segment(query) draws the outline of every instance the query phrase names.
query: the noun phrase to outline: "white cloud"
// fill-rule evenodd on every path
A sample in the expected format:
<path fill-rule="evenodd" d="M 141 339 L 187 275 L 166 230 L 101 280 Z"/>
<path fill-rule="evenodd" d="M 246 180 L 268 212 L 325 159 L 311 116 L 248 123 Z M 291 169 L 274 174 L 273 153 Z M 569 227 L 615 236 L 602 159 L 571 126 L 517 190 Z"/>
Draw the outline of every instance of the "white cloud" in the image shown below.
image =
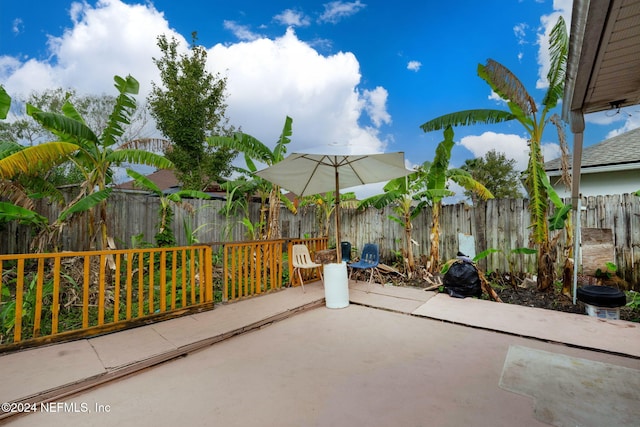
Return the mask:
<path fill-rule="evenodd" d="M 421 62 L 412 60 L 413 61 L 409 61 L 407 65 L 407 69 L 413 71 L 419 71 L 422 65 L 422 63 Z"/>
<path fill-rule="evenodd" d="M 230 31 L 240 40 L 251 41 L 260 38 L 259 34 L 252 32 L 248 26 L 239 24 L 234 21 L 226 20 L 223 23 L 225 29 Z"/>
<path fill-rule="evenodd" d="M 333 1 L 325 4 L 324 5 L 325 10 L 318 20 L 321 22 L 337 23 L 342 19 L 353 15 L 357 13 L 366 6 L 358 0 L 354 2 Z"/>
<path fill-rule="evenodd" d="M 634 114 L 628 113 L 625 114 L 625 109 L 620 113 L 624 119 L 624 124 L 620 128 L 612 130 L 606 135 L 605 139 L 611 138 L 620 134 L 636 129 L 640 127 L 640 111 L 638 111 Z"/>
<path fill-rule="evenodd" d="M 171 30 L 163 15 L 151 6 L 135 5 L 127 5 L 117 0 L 102 0 L 94 8 L 86 3 L 74 3 L 71 11 L 73 26 L 67 29 L 59 36 L 49 36 L 48 44 L 50 59 L 45 61 L 29 60 L 14 67 L 7 76 L 7 69 L 3 68 L 2 77 L 6 79 L 5 88 L 11 92 L 27 95 L 32 91 L 40 91 L 53 87 L 74 88 L 80 93 L 113 94 L 113 75 L 125 76 L 130 74 L 141 82 L 141 92 L 149 91 L 151 78 L 156 78 L 157 70 L 151 58 L 160 54 L 155 40 L 159 34 L 174 35 L 184 44 L 184 39 Z M 7 62 L 6 57 L 0 60 L 3 64 Z"/>
<path fill-rule="evenodd" d="M 17 35 L 18 34 L 20 34 L 23 30 L 24 27 L 22 19 L 18 18 L 17 18 L 13 20 L 12 25 L 12 32 Z"/>
<path fill-rule="evenodd" d="M 506 158 L 515 160 L 514 168 L 518 171 L 522 171 L 526 170 L 528 164 L 529 152 L 528 142 L 527 138 L 512 134 L 504 134 L 492 132 L 486 132 L 480 135 L 474 135 L 461 138 L 460 144 L 473 153 L 474 157 L 484 157 L 490 150 L 495 150 L 499 153 L 504 153 Z M 559 145 L 555 143 L 543 143 L 542 148 L 543 154 L 545 161 L 554 159 L 560 156 L 561 153 Z"/>
<path fill-rule="evenodd" d="M 377 127 L 391 120 L 386 108 L 387 91 L 383 88 L 368 90 L 361 87 L 360 65 L 353 53 L 343 52 L 324 57 L 308 44 L 299 40 L 290 28 L 283 36 L 275 39 L 257 38 L 227 45 L 218 44 L 208 49 L 211 70 L 227 77 L 227 116 L 233 124 L 267 144 L 276 143 L 287 115 L 293 118 L 293 135 L 289 152 L 300 151 L 331 153 L 376 153 L 384 151 L 385 142 L 380 139 Z M 73 25 L 60 36 L 50 38 L 50 61 L 29 60 L 25 62 L 13 57 L 0 56 L 0 77 L 9 94 L 23 94 L 55 87 L 74 88 L 80 93 L 114 94 L 113 76 L 130 74 L 139 80 L 141 88 L 138 100 L 144 101 L 151 88 L 151 81 L 159 82 L 158 70 L 151 58 L 162 55 L 156 43 L 158 35 L 175 36 L 179 43 L 181 52 L 186 52 L 190 43 L 171 29 L 164 16 L 150 5 L 127 5 L 118 0 L 103 0 L 93 7 L 85 3 L 76 3 L 73 9 Z M 359 123 L 363 114 L 370 116 L 372 125 L 364 126 Z"/>
<path fill-rule="evenodd" d="M 386 110 L 386 103 L 388 96 L 387 90 L 382 87 L 378 87 L 371 91 L 367 90 L 363 91 L 363 98 L 367 101 L 365 105 L 365 109 L 368 113 L 372 121 L 376 127 L 380 127 L 383 124 L 391 124 L 391 117 Z"/>
<path fill-rule="evenodd" d="M 502 104 L 502 105 L 506 106 L 506 101 L 499 96 L 496 92 L 492 90 L 489 96 L 488 95 L 488 99 L 494 101 L 498 104 Z"/>
<path fill-rule="evenodd" d="M 616 111 L 608 110 L 599 112 L 587 114 L 585 116 L 585 122 L 594 124 L 607 126 L 612 125 L 617 122 L 624 122 L 628 116 L 622 112 L 618 113 Z"/>
<path fill-rule="evenodd" d="M 522 45 L 527 43 L 526 40 L 526 36 L 528 28 L 528 25 L 525 23 L 520 23 L 516 25 L 515 25 L 513 29 L 515 35 L 518 41 L 518 44 Z"/>
<path fill-rule="evenodd" d="M 529 150 L 527 143 L 527 139 L 517 135 L 497 133 L 490 131 L 479 135 L 468 136 L 461 138 L 460 144 L 473 153 L 474 157 L 484 157 L 486 153 L 494 149 L 500 153 L 504 153 L 508 159 L 516 160 L 515 169 L 519 171 L 525 170 L 527 166 Z"/>
<path fill-rule="evenodd" d="M 279 23 L 286 26 L 305 27 L 310 25 L 310 21 L 308 17 L 304 15 L 304 13 L 290 9 L 286 9 L 286 10 L 279 14 L 274 17 L 274 20 Z"/>
<path fill-rule="evenodd" d="M 215 71 L 227 76 L 228 108 L 227 112 L 233 124 L 266 143 L 275 142 L 280 134 L 286 115 L 293 118 L 292 144 L 289 151 L 348 153 L 374 153 L 384 151 L 384 142 L 379 139 L 377 128 L 362 127 L 357 123 L 362 113 L 367 112 L 376 126 L 389 120 L 385 105 L 387 92 L 382 88 L 364 92 L 360 97 L 357 87 L 360 82 L 359 64 L 352 53 L 340 53 L 325 57 L 297 38 L 293 29 L 288 29 L 285 35 L 274 40 L 262 39 L 225 46 L 220 43 L 211 49 L 209 55 Z"/>
<path fill-rule="evenodd" d="M 549 43 L 549 35 L 553 27 L 557 22 L 559 16 L 563 17 L 568 33 L 570 30 L 573 0 L 554 0 L 553 5 L 554 12 L 548 15 L 543 15 L 540 19 L 541 25 L 538 34 L 538 79 L 536 83 L 536 88 L 543 89 L 548 87 L 547 74 L 550 68 Z"/>

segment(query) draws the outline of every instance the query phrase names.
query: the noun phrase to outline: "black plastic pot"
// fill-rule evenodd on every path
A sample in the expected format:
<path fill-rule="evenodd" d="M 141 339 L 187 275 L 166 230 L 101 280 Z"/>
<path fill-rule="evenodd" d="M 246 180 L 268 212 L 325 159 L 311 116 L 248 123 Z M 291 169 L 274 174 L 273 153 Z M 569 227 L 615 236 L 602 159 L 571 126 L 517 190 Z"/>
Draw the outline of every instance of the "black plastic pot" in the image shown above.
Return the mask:
<path fill-rule="evenodd" d="M 625 306 L 626 302 L 626 297 L 623 291 L 607 286 L 602 286 L 590 285 L 588 286 L 584 286 L 577 289 L 577 299 L 583 303 L 595 306 L 609 308 Z"/>

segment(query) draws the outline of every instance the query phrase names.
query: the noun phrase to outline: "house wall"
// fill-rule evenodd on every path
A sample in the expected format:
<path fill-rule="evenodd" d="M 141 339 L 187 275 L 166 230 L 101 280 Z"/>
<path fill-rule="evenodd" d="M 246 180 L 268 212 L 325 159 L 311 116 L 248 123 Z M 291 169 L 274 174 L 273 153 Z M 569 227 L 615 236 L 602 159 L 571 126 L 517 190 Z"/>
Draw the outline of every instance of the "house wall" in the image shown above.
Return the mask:
<path fill-rule="evenodd" d="M 640 189 L 640 170 L 630 170 L 609 172 L 589 173 L 585 173 L 581 174 L 580 191 L 582 197 L 587 197 L 602 196 L 618 194 L 627 194 L 634 193 Z M 559 180 L 557 176 L 552 176 L 550 179 L 551 184 L 561 198 L 571 198 L 571 191 L 567 189 Z"/>

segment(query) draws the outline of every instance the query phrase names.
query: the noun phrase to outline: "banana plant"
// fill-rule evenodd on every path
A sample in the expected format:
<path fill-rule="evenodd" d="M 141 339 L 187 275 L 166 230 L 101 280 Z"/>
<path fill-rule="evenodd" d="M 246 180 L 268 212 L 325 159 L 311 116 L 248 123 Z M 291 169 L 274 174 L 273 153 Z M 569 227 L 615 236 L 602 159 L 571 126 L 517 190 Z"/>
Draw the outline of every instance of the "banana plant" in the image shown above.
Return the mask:
<path fill-rule="evenodd" d="M 443 133 L 445 139 L 437 146 L 433 162 L 426 162 L 422 165 L 426 174 L 426 189 L 418 194 L 419 199 L 427 200 L 432 207 L 432 219 L 430 237 L 430 249 L 427 270 L 432 273 L 438 271 L 440 266 L 439 246 L 440 228 L 440 216 L 442 201 L 445 197 L 453 196 L 455 193 L 448 189 L 448 182 L 453 181 L 467 190 L 474 192 L 480 198 L 485 200 L 493 197 L 492 193 L 481 183 L 475 180 L 468 172 L 458 168 L 449 168 L 452 147 L 455 145 L 453 128 L 447 125 Z"/>
<path fill-rule="evenodd" d="M 25 208 L 9 202 L 0 202 L 0 222 L 16 221 L 34 228 L 36 232 L 36 236 L 33 241 L 31 247 L 37 252 L 44 252 L 49 248 L 53 248 L 54 252 L 58 250 L 57 244 L 58 238 L 65 227 L 69 219 L 75 214 L 85 212 L 93 208 L 107 199 L 113 189 L 109 188 L 104 190 L 93 193 L 79 200 L 62 211 L 54 222 L 50 224 L 47 218 L 30 209 Z"/>
<path fill-rule="evenodd" d="M 96 135 L 86 124 L 84 120 L 72 104 L 68 101 L 63 105 L 61 113 L 45 112 L 31 105 L 27 105 L 27 114 L 56 136 L 59 141 L 77 146 L 77 151 L 70 156 L 70 160 L 76 165 L 83 175 L 84 180 L 81 184 L 79 194 L 69 205 L 74 205 L 93 193 L 105 191 L 113 181 L 113 168 L 125 162 L 151 166 L 161 169 L 171 169 L 174 165 L 163 156 L 146 150 L 148 144 L 156 144 L 156 140 L 139 140 L 123 143 L 120 139 L 137 105 L 133 97 L 139 90 L 139 84 L 131 75 L 124 78 L 115 75 L 114 80 L 118 95 L 112 111 L 109 116 L 106 127 L 100 135 Z M 109 239 L 106 199 L 89 210 L 89 228 L 90 244 L 93 248 L 97 243 L 100 249 L 108 249 Z"/>
<path fill-rule="evenodd" d="M 390 180 L 383 188 L 384 193 L 372 196 L 361 201 L 358 205 L 358 209 L 364 209 L 371 206 L 380 209 L 392 205 L 395 215 L 388 215 L 389 219 L 401 225 L 404 231 L 404 249 L 402 254 L 405 260 L 406 269 L 408 274 L 411 275 L 415 269 L 415 259 L 413 249 L 413 242 L 412 235 L 413 225 L 412 221 L 420 214 L 427 205 L 426 200 L 421 200 L 419 195 L 426 187 L 426 175 L 423 167 L 418 167 L 416 171 L 407 176 Z"/>
<path fill-rule="evenodd" d="M 171 194 L 164 194 L 160 188 L 155 183 L 145 176 L 131 169 L 127 169 L 126 173 L 134 180 L 134 186 L 144 189 L 151 192 L 159 198 L 160 202 L 158 232 L 155 237 L 157 246 L 175 246 L 176 242 L 175 236 L 173 232 L 173 212 L 172 203 L 185 209 L 189 212 L 193 211 L 193 205 L 183 202 L 183 198 L 187 197 L 191 198 L 208 199 L 210 198 L 209 194 L 200 191 L 192 190 L 181 190 Z"/>
<path fill-rule="evenodd" d="M 26 147 L 14 141 L 0 141 L 0 196 L 20 207 L 30 210 L 34 209 L 33 199 L 36 195 L 34 191 L 39 195 L 45 195 L 59 202 L 63 201 L 62 194 L 50 185 L 46 179 L 42 178 L 41 172 L 66 160 L 67 156 L 78 149 L 76 145 L 64 142 L 51 142 L 30 147 Z M 11 98 L 4 88 L 0 85 L 0 120 L 6 119 L 11 105 Z"/>
<path fill-rule="evenodd" d="M 283 160 L 285 156 L 292 132 L 292 119 L 287 116 L 280 136 L 273 150 L 253 136 L 238 131 L 231 136 L 212 136 L 207 139 L 208 144 L 215 147 L 230 149 L 244 153 L 247 168 L 239 170 L 255 180 L 257 192 L 261 199 L 261 216 L 259 223 L 266 224 L 266 231 L 261 235 L 266 239 L 273 239 L 281 237 L 279 219 L 281 202 L 294 213 L 296 207 L 281 193 L 281 188 L 255 175 L 257 169 L 255 161 L 271 166 Z M 263 216 L 264 211 L 268 212 L 266 220 Z M 266 206 L 267 200 L 269 204 L 268 210 Z"/>
<path fill-rule="evenodd" d="M 323 193 L 304 197 L 299 203 L 300 206 L 311 205 L 316 206 L 316 216 L 321 233 L 322 236 L 329 236 L 329 231 L 331 223 L 331 219 L 336 207 L 335 192 L 333 191 Z M 340 200 L 340 204 L 348 204 L 353 205 L 356 199 L 355 193 L 350 192 L 339 193 Z"/>
<path fill-rule="evenodd" d="M 466 126 L 480 123 L 491 124 L 515 120 L 521 124 L 529 136 L 529 160 L 525 176 L 525 185 L 529 198 L 529 206 L 532 228 L 531 238 L 538 245 L 538 290 L 548 290 L 554 282 L 554 264 L 551 254 L 551 246 L 549 240 L 549 229 L 547 220 L 548 194 L 541 180 L 544 169 L 544 161 L 541 148 L 543 133 L 549 121 L 549 116 L 563 95 L 568 47 L 568 37 L 564 20 L 560 17 L 550 33 L 550 51 L 551 65 L 547 76 L 548 88 L 542 102 L 542 110 L 539 111 L 535 101 L 518 78 L 505 66 L 490 58 L 485 65 L 479 64 L 477 70 L 478 74 L 500 98 L 506 101 L 508 110 L 480 109 L 462 111 L 441 116 L 424 123 L 420 126 L 425 132 L 444 129 L 450 126 Z"/>

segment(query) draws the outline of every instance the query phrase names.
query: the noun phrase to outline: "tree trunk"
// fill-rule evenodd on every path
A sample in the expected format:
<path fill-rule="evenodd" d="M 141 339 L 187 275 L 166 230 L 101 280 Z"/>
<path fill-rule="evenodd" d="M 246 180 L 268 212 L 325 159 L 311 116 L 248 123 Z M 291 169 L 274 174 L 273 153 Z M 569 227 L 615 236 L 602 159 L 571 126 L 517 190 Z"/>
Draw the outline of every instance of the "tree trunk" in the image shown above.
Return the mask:
<path fill-rule="evenodd" d="M 441 203 L 439 202 L 433 205 L 432 212 L 432 223 L 430 237 L 430 251 L 429 264 L 427 267 L 427 271 L 433 273 L 437 271 L 439 266 L 439 219 Z"/>
<path fill-rule="evenodd" d="M 538 291 L 546 291 L 552 287 L 555 278 L 554 263 L 555 262 L 549 242 L 545 242 L 538 245 L 539 256 L 538 257 L 537 286 Z"/>
<path fill-rule="evenodd" d="M 409 215 L 405 215 L 405 239 L 407 262 L 407 268 L 410 273 L 415 270 L 415 264 L 413 252 L 412 237 L 412 224 Z"/>
<path fill-rule="evenodd" d="M 570 212 L 565 223 L 566 238 L 565 245 L 565 261 L 562 274 L 562 294 L 568 297 L 572 297 L 574 259 L 573 250 L 573 236 L 572 215 Z"/>
<path fill-rule="evenodd" d="M 276 186 L 274 186 L 271 191 L 269 197 L 269 209 L 267 227 L 267 234 L 266 239 L 269 240 L 273 239 L 277 239 L 281 237 L 280 230 L 280 223 L 279 219 L 280 215 L 280 200 L 279 196 L 280 188 Z"/>

